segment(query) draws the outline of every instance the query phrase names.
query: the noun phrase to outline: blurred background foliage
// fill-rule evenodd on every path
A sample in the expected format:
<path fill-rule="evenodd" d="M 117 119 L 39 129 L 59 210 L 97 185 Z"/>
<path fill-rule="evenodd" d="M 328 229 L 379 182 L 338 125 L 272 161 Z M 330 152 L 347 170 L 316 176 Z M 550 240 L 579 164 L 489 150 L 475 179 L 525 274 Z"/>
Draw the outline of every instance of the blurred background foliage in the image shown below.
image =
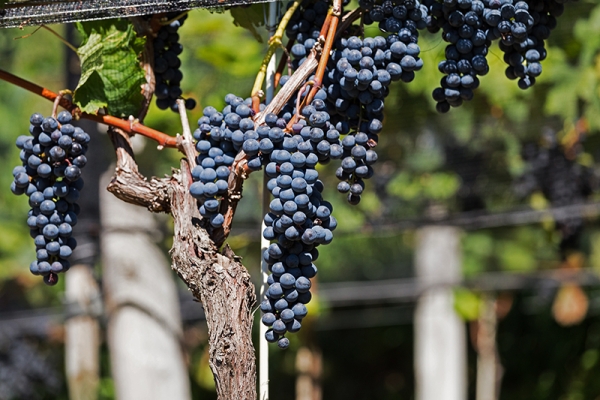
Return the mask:
<path fill-rule="evenodd" d="M 501 51 L 495 46 L 489 53 L 490 73 L 482 79 L 474 100 L 444 115 L 436 114 L 431 92 L 441 77 L 436 65 L 443 57 L 445 44 L 438 35 L 422 34 L 420 44 L 425 65 L 411 84 L 396 84 L 387 100 L 385 127 L 378 146 L 379 163 L 360 204 L 352 208 L 336 190 L 335 165 L 319 166 L 326 187 L 325 196 L 334 206 L 339 225 L 333 244 L 320 249 L 318 283 L 411 278 L 415 228 L 429 219 L 524 209 L 545 209 L 554 204 L 539 188 L 519 192 L 518 183 L 531 167 L 523 155 L 527 145 L 549 148 L 547 136 L 555 138 L 555 146 L 572 164 L 588 170 L 590 183 L 600 176 L 600 4 L 592 0 L 584 0 L 568 5 L 549 41 L 548 59 L 543 62 L 544 72 L 533 89 L 523 91 L 505 77 Z M 556 323 L 551 307 L 559 287 L 552 285 L 514 292 L 511 309 L 499 325 L 498 344 L 504 371 L 501 399 L 600 399 L 600 290 L 584 289 L 590 306 L 583 322 L 566 328 Z M 333 313 L 319 299 L 311 304 L 311 315 L 318 315 L 299 336 L 294 336 L 290 352 L 272 351 L 272 398 L 290 398 L 294 385 L 294 355 L 301 343 L 319 347 L 323 353 L 323 399 L 413 399 L 412 310 L 347 310 L 359 320 L 366 312 L 378 322 L 371 325 L 326 325 Z M 27 130 L 29 115 L 34 112 L 51 113 L 51 104 L 5 82 L 0 83 L 0 215 L 0 313 L 61 305 L 63 286 L 48 288 L 26 269 L 35 252 L 24 221 L 29 205 L 10 193 L 11 169 L 20 160 L 13 141 Z M 223 107 L 226 93 L 248 96 L 265 48 L 266 30 L 260 26 L 252 32 L 235 25 L 231 13 L 194 10 L 181 30 L 184 96 L 196 98 L 199 106 L 189 114 L 191 122 L 199 118 L 205 106 Z M 600 227 L 594 218 L 587 219 L 566 248 L 560 227 L 550 217 L 541 223 L 465 231 L 462 237 L 464 274 L 469 279 L 488 272 L 531 273 L 562 268 L 584 268 L 600 274 Z M 0 67 L 53 90 L 64 89 L 64 45 L 46 30 L 0 30 Z M 244 194 L 229 242 L 258 280 L 262 181 L 258 172 L 246 182 Z M 39 382 L 31 399 L 67 399 L 62 362 L 61 333 L 45 338 L 23 338 L 24 343 L 37 348 L 41 358 L 57 375 L 55 383 Z M 205 326 L 190 323 L 185 332 L 193 391 L 204 399 L 214 398 L 214 384 L 207 365 Z M 149 142 L 137 158 L 146 175 L 162 176 L 178 165 L 179 154 L 172 150 L 159 151 Z M 160 111 L 153 105 L 144 123 L 171 135 L 181 131 L 179 118 L 171 111 Z M 465 291 L 456 294 L 457 308 L 465 318 L 476 316 L 478 293 Z M 104 347 L 100 399 L 114 399 L 108 358 Z M 237 21 L 243 21 L 245 13 L 262 14 L 263 5 L 235 11 Z M 470 346 L 469 382 L 473 396 L 475 351 Z M 170 247 L 170 221 L 164 217 L 164 252 Z M 598 201 L 599 189 L 593 185 L 584 201 Z M 10 346 L 0 344 L 0 353 L 6 355 Z M 53 26 L 54 31 L 63 32 L 64 26 Z"/>

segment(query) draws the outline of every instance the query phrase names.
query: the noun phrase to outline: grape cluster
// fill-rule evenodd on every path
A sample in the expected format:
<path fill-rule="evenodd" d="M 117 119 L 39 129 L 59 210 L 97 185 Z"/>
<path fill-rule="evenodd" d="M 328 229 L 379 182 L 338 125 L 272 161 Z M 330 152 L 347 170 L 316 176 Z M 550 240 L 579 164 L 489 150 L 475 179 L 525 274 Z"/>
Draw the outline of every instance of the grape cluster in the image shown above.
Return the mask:
<path fill-rule="evenodd" d="M 11 185 L 12 192 L 17 195 L 26 194 L 29 198 L 30 209 L 27 220 L 31 236 L 35 241 L 37 260 L 31 263 L 30 270 L 34 275 L 42 275 L 45 283 L 53 286 L 58 280 L 58 273 L 68 270 L 70 266 L 68 259 L 77 245 L 72 235 L 73 228 L 76 224 L 79 207 L 77 203 L 83 184 L 81 169 L 88 163 L 85 155 L 91 137 L 81 129 L 70 124 L 72 118 L 70 113 L 63 111 L 55 118 L 45 118 L 40 114 L 33 114 L 30 119 L 30 136 L 22 135 L 17 138 L 16 145 L 21 150 L 20 155 L 22 166 L 15 167 L 13 171 L 14 180 Z"/>
<path fill-rule="evenodd" d="M 276 126 L 276 115 L 267 115 L 266 122 L 270 129 L 269 137 L 261 140 L 261 148 L 266 141 L 272 149 L 262 155 L 269 160 L 265 167 L 265 174 L 269 179 L 267 186 L 274 198 L 269 205 L 270 211 L 264 218 L 266 227 L 263 232 L 264 238 L 275 242 L 264 252 L 263 257 L 271 272 L 267 297 L 260 306 L 263 312 L 262 323 L 272 328 L 266 332 L 266 339 L 270 342 L 277 342 L 280 348 L 286 348 L 290 341 L 284 336 L 286 332 L 296 332 L 300 329 L 302 320 L 307 314 L 306 304 L 311 300 L 310 281 L 318 272 L 314 262 L 318 257 L 317 246 L 328 244 L 333 240 L 333 231 L 338 223 L 332 215 L 333 206 L 322 198 L 323 184 L 318 178 L 317 163 L 327 163 L 339 147 L 339 133 L 329 122 L 329 115 L 324 109 L 324 100 L 315 98 L 310 106 L 303 107 L 302 114 L 306 117 L 293 127 L 294 135 L 286 134 Z"/>
<path fill-rule="evenodd" d="M 565 0 L 445 0 L 441 2 L 434 0 L 424 0 L 429 12 L 427 20 L 427 29 L 434 33 L 442 29 L 444 40 L 449 43 L 445 51 L 446 59 L 439 64 L 439 70 L 445 75 L 441 81 L 441 86 L 433 91 L 433 98 L 437 102 L 436 109 L 442 113 L 473 98 L 473 90 L 479 86 L 478 76 L 486 74 L 489 70 L 486 56 L 493 40 L 499 40 L 499 47 L 504 53 L 504 60 L 508 65 L 506 76 L 510 79 L 518 79 L 518 85 L 522 90 L 532 86 L 542 71 L 540 62 L 547 57 L 544 42 L 549 36 L 551 31 L 556 25 L 556 18 L 563 13 Z"/>
<path fill-rule="evenodd" d="M 543 134 L 541 143 L 528 143 L 523 146 L 522 157 L 526 164 L 526 170 L 517 180 L 515 184 L 515 192 L 521 197 L 525 197 L 539 189 L 546 199 L 555 207 L 584 203 L 587 198 L 591 195 L 598 184 L 591 169 L 576 162 L 576 157 L 583 149 L 581 143 L 576 143 L 569 151 L 562 147 L 554 131 L 548 131 Z M 561 242 L 560 246 L 563 251 L 576 246 L 583 227 L 583 219 L 578 216 L 556 222 L 556 229 L 560 232 Z"/>
<path fill-rule="evenodd" d="M 395 81 L 411 82 L 423 65 L 418 44 L 418 30 L 426 27 L 428 15 L 426 6 L 417 0 L 360 0 L 359 5 L 367 11 L 362 20 L 366 26 L 377 22 L 379 29 L 385 36 L 368 37 L 363 39 L 349 34 L 335 42 L 325 80 L 332 117 L 338 123 L 340 132 L 347 135 L 341 142 L 343 152 L 341 166 L 336 170 L 336 175 L 341 181 L 338 185 L 338 191 L 348 194 L 349 204 L 358 204 L 365 186 L 363 181 L 373 175 L 372 165 L 377 161 L 377 155 L 374 149 L 378 141 L 378 135 L 382 129 L 384 101 L 389 93 L 389 85 Z"/>
<path fill-rule="evenodd" d="M 349 133 L 341 142 L 343 151 L 341 166 L 336 170 L 336 175 L 341 181 L 338 185 L 338 190 L 343 193 L 348 193 L 349 204 L 358 204 L 364 189 L 364 179 L 370 178 L 373 174 L 372 164 L 377 161 L 377 155 L 374 149 L 378 141 L 378 135 L 382 129 L 384 101 L 389 93 L 389 85 L 394 81 L 411 82 L 423 65 L 418 44 L 418 29 L 422 29 L 426 26 L 427 8 L 417 0 L 406 0 L 377 2 L 364 0 L 359 3 L 366 11 L 363 23 L 368 25 L 377 22 L 380 31 L 388 35 L 362 39 L 356 36 L 343 37 L 335 43 L 325 81 L 330 107 L 335 120 L 341 125 L 339 129 L 342 134 Z"/>
<path fill-rule="evenodd" d="M 442 38 L 449 43 L 445 50 L 445 60 L 438 65 L 438 69 L 445 75 L 441 80 L 441 86 L 432 91 L 438 112 L 448 112 L 451 106 L 456 107 L 473 98 L 473 90 L 479 86 L 478 76 L 488 74 L 489 68 L 486 57 L 491 43 L 489 32 L 490 11 L 497 12 L 486 7 L 484 2 L 477 0 L 466 0 L 440 3 L 431 0 L 427 2 L 431 15 L 427 27 L 429 31 L 434 32 L 443 29 Z"/>
<path fill-rule="evenodd" d="M 197 164 L 192 171 L 192 175 L 194 182 L 190 187 L 190 194 L 201 203 L 200 210 L 201 215 L 209 220 L 211 225 L 215 228 L 221 227 L 224 221 L 224 216 L 219 211 L 221 196 L 227 193 L 230 170 L 236 156 L 243 149 L 248 157 L 247 164 L 250 169 L 255 170 L 262 168 L 262 160 L 259 156 L 259 133 L 254 130 L 253 112 L 251 108 L 252 100 L 249 98 L 245 100 L 232 94 L 228 94 L 225 99 L 227 106 L 220 112 L 210 106 L 203 109 L 203 115 L 198 122 L 198 127 L 192 136 L 197 140 L 196 148 L 199 153 Z"/>
<path fill-rule="evenodd" d="M 342 150 L 341 165 L 336 171 L 336 175 L 341 181 L 338 185 L 338 191 L 348 194 L 348 203 L 357 204 L 364 189 L 364 179 L 370 178 L 373 174 L 372 164 L 377 161 L 377 155 L 374 149 L 378 141 L 378 135 L 382 129 L 384 100 L 389 93 L 389 85 L 394 81 L 411 82 L 414 78 L 414 72 L 422 67 L 422 60 L 418 57 L 420 50 L 416 42 L 416 35 L 408 36 L 401 39 L 397 34 L 391 34 L 386 38 L 379 36 L 362 40 L 355 36 L 339 40 L 331 57 L 330 68 L 325 80 L 330 107 L 338 123 L 340 132 L 347 135 L 341 141 Z"/>
<path fill-rule="evenodd" d="M 557 23 L 556 18 L 563 14 L 564 8 L 563 2 L 534 0 L 525 2 L 521 0 L 514 5 L 516 21 L 520 14 L 522 20 L 527 16 L 526 23 L 527 30 L 524 37 L 511 40 L 515 35 L 502 36 L 499 46 L 504 53 L 504 60 L 508 66 L 506 70 L 506 76 L 512 80 L 518 79 L 519 88 L 526 89 L 534 85 L 537 77 L 541 74 L 542 70 L 541 62 L 546 58 L 545 40 L 549 38 L 551 30 L 555 28 Z"/>
<path fill-rule="evenodd" d="M 10 333 L 5 330 L 0 337 L 0 391 L 2 399 L 17 399 L 40 400 L 48 396 L 59 398 L 64 380 L 53 361 L 53 357 L 49 356 L 47 338 L 37 340 L 30 336 L 26 336 L 17 329 L 11 329 Z"/>
<path fill-rule="evenodd" d="M 178 107 L 176 102 L 182 95 L 182 91 L 180 85 L 183 78 L 183 75 L 180 69 L 181 63 L 179 56 L 182 52 L 183 48 L 179 41 L 179 37 L 178 30 L 183 24 L 187 17 L 185 13 L 181 18 L 174 20 L 160 28 L 153 42 L 154 58 L 155 89 L 156 103 L 159 108 L 164 110 L 170 108 L 176 112 Z M 185 107 L 189 110 L 195 108 L 196 104 L 195 99 L 189 98 L 185 100 Z M 180 13 L 170 13 L 165 17 L 172 19 L 177 17 Z"/>

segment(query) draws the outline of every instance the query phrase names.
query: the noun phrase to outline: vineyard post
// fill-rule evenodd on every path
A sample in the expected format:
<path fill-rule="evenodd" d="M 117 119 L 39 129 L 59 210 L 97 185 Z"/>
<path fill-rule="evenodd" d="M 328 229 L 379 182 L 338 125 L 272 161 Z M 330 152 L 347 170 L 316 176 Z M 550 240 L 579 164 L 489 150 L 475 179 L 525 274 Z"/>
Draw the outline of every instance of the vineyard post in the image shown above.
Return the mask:
<path fill-rule="evenodd" d="M 65 276 L 65 300 L 67 307 L 73 309 L 65 323 L 65 369 L 70 400 L 97 400 L 100 380 L 100 350 L 102 334 L 99 318 L 102 311 L 102 298 L 100 289 L 94 273 L 93 265 L 99 250 L 98 238 L 94 233 L 95 228 L 99 225 L 98 196 L 85 196 L 79 200 L 81 207 L 86 210 L 85 216 L 80 220 L 79 245 L 74 252 L 74 264 Z M 108 163 L 106 152 L 90 152 L 88 155 L 89 161 L 94 163 L 95 169 L 87 169 L 82 172 L 88 186 L 88 190 L 93 190 L 90 186 L 97 186 L 101 172 Z M 75 87 L 79 79 L 79 75 L 73 66 L 78 64 L 78 57 L 70 48 L 65 47 L 65 60 L 64 67 L 67 87 Z M 100 138 L 94 123 L 90 121 L 82 121 L 82 125 L 92 136 L 93 140 Z M 66 25 L 66 40 L 71 42 L 74 38 L 74 25 Z"/>
<path fill-rule="evenodd" d="M 461 282 L 461 259 L 460 232 L 457 228 L 449 226 L 426 226 L 417 231 L 417 242 L 415 252 L 415 271 L 422 293 L 417 303 L 414 320 L 414 336 L 415 340 L 414 351 L 416 383 L 415 391 L 417 400 L 463 400 L 467 397 L 466 352 L 466 333 L 464 324 L 453 308 L 454 300 L 452 287 Z"/>

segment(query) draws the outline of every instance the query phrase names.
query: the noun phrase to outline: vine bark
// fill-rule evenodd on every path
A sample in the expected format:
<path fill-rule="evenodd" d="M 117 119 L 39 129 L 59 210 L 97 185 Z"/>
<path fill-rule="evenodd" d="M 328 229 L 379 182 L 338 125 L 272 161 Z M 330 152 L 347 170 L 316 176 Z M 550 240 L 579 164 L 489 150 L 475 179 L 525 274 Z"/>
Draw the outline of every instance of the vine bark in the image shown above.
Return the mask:
<path fill-rule="evenodd" d="M 184 157 L 181 162 L 181 169 L 174 171 L 171 177 L 148 180 L 139 173 L 126 134 L 111 128 L 109 133 L 117 154 L 117 169 L 107 189 L 121 200 L 147 208 L 153 212 L 170 212 L 174 219 L 174 243 L 170 252 L 172 259 L 172 267 L 191 290 L 193 295 L 203 304 L 209 330 L 210 366 L 215 379 L 218 398 L 223 400 L 230 399 L 256 399 L 256 377 L 255 354 L 251 338 L 254 308 L 256 304 L 255 289 L 248 272 L 230 248 L 226 244 L 221 252 L 210 235 L 199 213 L 195 200 L 189 195 L 188 188 L 192 180 L 188 163 Z"/>

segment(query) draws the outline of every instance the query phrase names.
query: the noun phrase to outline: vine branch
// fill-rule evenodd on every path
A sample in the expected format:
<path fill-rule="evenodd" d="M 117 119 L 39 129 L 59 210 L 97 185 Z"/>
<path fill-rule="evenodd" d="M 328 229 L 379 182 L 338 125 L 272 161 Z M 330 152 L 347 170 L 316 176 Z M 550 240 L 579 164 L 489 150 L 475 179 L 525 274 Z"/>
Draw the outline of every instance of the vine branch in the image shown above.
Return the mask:
<path fill-rule="evenodd" d="M 296 41 L 290 38 L 278 65 L 275 76 L 274 87 L 277 87 L 278 85 L 284 69 L 287 65 L 289 70 L 291 70 L 290 55 L 291 49 Z M 290 74 L 292 73 L 288 71 Z"/>
<path fill-rule="evenodd" d="M 343 32 L 347 29 L 357 20 L 361 17 L 363 13 L 363 9 L 359 7 L 345 14 L 342 18 L 339 25 L 336 36 L 335 40 L 337 40 Z"/>
<path fill-rule="evenodd" d="M 82 118 L 90 120 L 120 129 L 129 134 L 139 134 L 157 142 L 163 147 L 180 148 L 180 139 L 166 134 L 148 127 L 136 121 L 125 120 L 109 115 L 99 115 L 84 113 L 80 112 L 79 108 L 69 100 L 63 97 L 59 102 L 60 106 Z M 53 102 L 57 99 L 58 94 L 0 69 L 0 79 L 20 87 Z"/>
<path fill-rule="evenodd" d="M 254 85 L 251 94 L 254 104 L 258 99 L 258 104 L 262 96 L 260 94 L 266 75 L 267 67 L 276 50 L 282 46 L 282 39 L 286 28 L 292 16 L 301 3 L 301 0 L 296 0 L 283 16 L 274 35 L 269 40 L 269 47 L 260 67 L 259 71 L 256 77 Z"/>
<path fill-rule="evenodd" d="M 261 113 L 257 114 L 255 118 L 255 124 L 259 126 L 265 122 L 265 116 L 270 113 L 276 114 L 280 111 L 299 88 L 302 87 L 307 78 L 311 75 L 318 65 L 317 56 L 317 51 L 314 47 L 310 52 L 306 59 L 290 78 L 286 84 L 282 87 L 274 98 Z"/>
<path fill-rule="evenodd" d="M 185 101 L 182 99 L 176 99 L 181 120 L 183 133 L 181 143 L 181 147 L 186 157 L 187 157 L 190 170 L 192 170 L 196 165 L 196 159 L 197 153 L 194 144 L 193 139 L 190 128 L 186 110 L 185 105 Z"/>
<path fill-rule="evenodd" d="M 306 103 L 310 104 L 315 95 L 322 85 L 323 79 L 335 38 L 339 21 L 342 11 L 342 0 L 335 0 L 332 10 L 330 15 L 327 35 L 325 38 L 325 42 L 322 53 L 314 80 L 315 84 L 309 93 L 306 99 Z M 325 30 L 325 25 L 322 30 Z"/>

